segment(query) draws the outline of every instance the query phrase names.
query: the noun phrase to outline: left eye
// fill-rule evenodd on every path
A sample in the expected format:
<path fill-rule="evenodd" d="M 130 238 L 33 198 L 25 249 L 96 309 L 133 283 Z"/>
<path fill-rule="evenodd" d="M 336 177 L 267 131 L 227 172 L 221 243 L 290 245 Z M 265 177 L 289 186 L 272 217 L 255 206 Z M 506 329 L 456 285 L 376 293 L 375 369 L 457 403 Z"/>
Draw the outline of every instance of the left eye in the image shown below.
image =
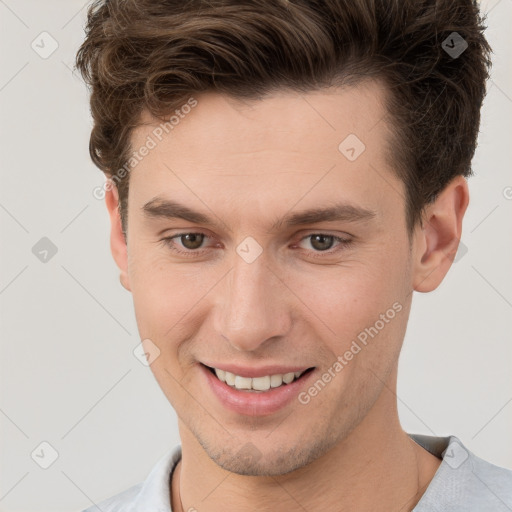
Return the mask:
<path fill-rule="evenodd" d="M 338 242 L 342 245 L 347 244 L 349 241 L 333 235 L 322 234 L 320 233 L 314 233 L 316 234 L 311 234 L 301 239 L 301 243 L 304 240 L 310 239 L 311 246 L 315 249 L 315 252 L 324 252 L 330 250 L 336 240 Z"/>
<path fill-rule="evenodd" d="M 173 251 L 183 255 L 197 255 L 204 251 L 202 245 L 205 239 L 210 237 L 203 233 L 188 232 L 177 234 L 160 240 Z M 314 233 L 301 238 L 300 243 L 307 239 L 311 239 L 311 245 L 313 248 L 313 252 L 331 254 L 351 244 L 351 240 L 332 235 L 320 233 Z M 180 240 L 180 244 L 186 251 L 176 247 L 174 239 Z M 336 241 L 338 244 L 338 249 L 330 250 Z"/>

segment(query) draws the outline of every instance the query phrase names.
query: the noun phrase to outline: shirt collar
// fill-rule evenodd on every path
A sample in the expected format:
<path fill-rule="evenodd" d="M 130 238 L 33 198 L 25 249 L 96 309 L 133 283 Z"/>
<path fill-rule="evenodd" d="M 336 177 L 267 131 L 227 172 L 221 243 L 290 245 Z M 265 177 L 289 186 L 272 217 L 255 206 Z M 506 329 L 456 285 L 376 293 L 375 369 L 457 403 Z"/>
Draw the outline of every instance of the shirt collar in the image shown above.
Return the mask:
<path fill-rule="evenodd" d="M 150 510 L 153 512 L 172 512 L 170 501 L 170 488 L 172 472 L 181 458 L 182 453 L 181 449 L 181 445 L 178 444 L 166 453 L 157 463 L 153 468 L 144 482 L 140 491 L 133 504 L 133 512 L 146 512 Z"/>

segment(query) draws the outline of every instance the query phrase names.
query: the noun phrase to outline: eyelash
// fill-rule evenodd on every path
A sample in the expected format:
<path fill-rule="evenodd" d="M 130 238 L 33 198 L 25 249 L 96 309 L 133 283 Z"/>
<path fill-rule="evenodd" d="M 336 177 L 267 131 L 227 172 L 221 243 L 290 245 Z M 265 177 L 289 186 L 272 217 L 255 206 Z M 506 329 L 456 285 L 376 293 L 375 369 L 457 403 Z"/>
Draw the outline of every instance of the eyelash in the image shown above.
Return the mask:
<path fill-rule="evenodd" d="M 207 238 L 211 238 L 204 233 L 198 232 L 181 232 L 170 237 L 166 237 L 160 240 L 164 245 L 172 251 L 180 255 L 187 257 L 194 257 L 202 254 L 207 249 L 187 250 L 176 249 L 174 245 L 174 239 L 190 234 L 199 235 L 203 235 Z M 333 250 L 332 249 L 324 251 L 313 251 L 313 257 L 315 258 L 322 257 L 326 255 L 332 255 L 349 247 L 353 241 L 352 239 L 346 239 L 333 235 L 319 232 L 317 233 L 312 233 L 301 238 L 299 242 L 316 235 L 320 235 L 330 237 L 335 241 L 339 242 L 338 248 Z"/>

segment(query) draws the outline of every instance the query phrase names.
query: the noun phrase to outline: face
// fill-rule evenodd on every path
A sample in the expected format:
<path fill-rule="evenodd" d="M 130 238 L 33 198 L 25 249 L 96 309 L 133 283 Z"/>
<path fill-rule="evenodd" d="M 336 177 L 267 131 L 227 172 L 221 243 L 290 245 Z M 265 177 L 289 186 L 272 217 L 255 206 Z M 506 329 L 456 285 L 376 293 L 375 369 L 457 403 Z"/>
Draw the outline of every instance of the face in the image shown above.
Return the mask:
<path fill-rule="evenodd" d="M 212 460 L 225 469 L 241 474 L 264 475 L 284 474 L 308 464 L 342 441 L 377 405 L 385 381 L 395 369 L 407 322 L 412 289 L 411 248 L 406 228 L 403 183 L 395 177 L 386 158 L 388 136 L 383 89 L 376 82 L 353 88 L 324 90 L 302 95 L 286 91 L 249 104 L 211 93 L 195 96 L 197 103 L 160 142 L 152 135 L 159 122 L 146 115 L 144 123 L 132 135 L 132 148 L 141 148 L 150 136 L 158 142 L 131 172 L 128 202 L 126 285 L 132 292 L 140 336 L 157 356 L 150 365 L 155 377 L 179 417 L 181 426 L 191 433 Z M 306 371 L 294 381 L 279 385 L 283 374 Z M 234 379 L 238 387 L 254 386 L 260 390 L 236 389 L 220 378 Z M 223 370 L 240 377 L 215 376 L 207 367 Z"/>

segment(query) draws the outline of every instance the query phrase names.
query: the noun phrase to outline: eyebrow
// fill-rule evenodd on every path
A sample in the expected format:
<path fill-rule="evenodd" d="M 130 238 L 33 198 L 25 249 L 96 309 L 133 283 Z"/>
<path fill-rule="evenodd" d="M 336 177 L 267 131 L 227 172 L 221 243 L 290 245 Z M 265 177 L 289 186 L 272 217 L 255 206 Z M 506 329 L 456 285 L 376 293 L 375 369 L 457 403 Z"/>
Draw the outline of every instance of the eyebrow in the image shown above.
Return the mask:
<path fill-rule="evenodd" d="M 345 203 L 338 203 L 331 206 L 311 208 L 303 211 L 289 214 L 282 218 L 277 220 L 271 227 L 270 232 L 279 230 L 283 227 L 291 227 L 322 222 L 331 222 L 335 221 L 354 222 L 371 220 L 377 216 L 377 212 L 366 208 Z M 148 218 L 181 219 L 192 223 L 208 225 L 218 228 L 218 223 L 207 215 L 201 212 L 192 209 L 176 201 L 157 196 L 145 204 L 142 208 L 144 215 Z"/>

